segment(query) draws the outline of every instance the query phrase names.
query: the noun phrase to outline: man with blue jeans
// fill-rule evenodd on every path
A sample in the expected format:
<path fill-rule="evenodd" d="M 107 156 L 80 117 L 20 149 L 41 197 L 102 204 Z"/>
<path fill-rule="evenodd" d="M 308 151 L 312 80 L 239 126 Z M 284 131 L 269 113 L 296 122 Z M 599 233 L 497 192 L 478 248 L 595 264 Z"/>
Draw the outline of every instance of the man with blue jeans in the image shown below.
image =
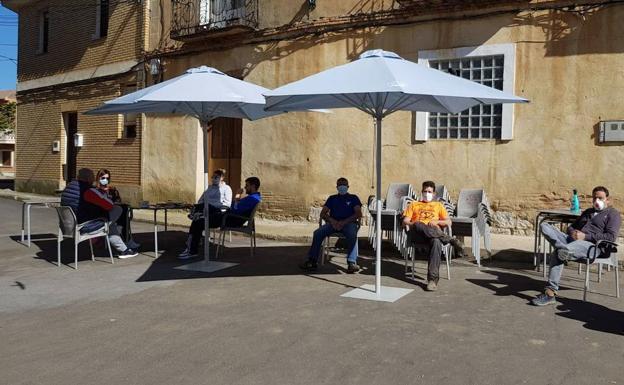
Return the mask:
<path fill-rule="evenodd" d="M 598 186 L 593 189 L 592 194 L 593 207 L 586 210 L 582 213 L 578 220 L 568 227 L 566 235 L 550 224 L 542 223 L 541 230 L 546 240 L 552 245 L 555 250 L 550 259 L 550 269 L 548 281 L 545 292 L 532 300 L 532 305 L 541 306 L 556 303 L 556 294 L 559 289 L 559 284 L 564 265 L 568 261 L 574 261 L 586 258 L 598 241 L 603 240 L 615 242 L 619 234 L 621 222 L 620 214 L 615 208 L 609 207 L 609 190 L 602 186 Z"/>
<path fill-rule="evenodd" d="M 338 194 L 330 196 L 325 203 L 322 209 L 320 216 L 326 223 L 315 231 L 313 235 L 313 241 L 308 254 L 308 258 L 300 267 L 304 270 L 310 271 L 318 269 L 318 259 L 320 255 L 322 244 L 325 238 L 335 233 L 340 233 L 345 236 L 349 253 L 347 259 L 348 264 L 347 273 L 352 274 L 360 270 L 357 264 L 358 251 L 357 246 L 358 219 L 362 216 L 360 199 L 355 195 L 348 193 L 349 184 L 347 178 L 338 178 L 337 185 Z"/>

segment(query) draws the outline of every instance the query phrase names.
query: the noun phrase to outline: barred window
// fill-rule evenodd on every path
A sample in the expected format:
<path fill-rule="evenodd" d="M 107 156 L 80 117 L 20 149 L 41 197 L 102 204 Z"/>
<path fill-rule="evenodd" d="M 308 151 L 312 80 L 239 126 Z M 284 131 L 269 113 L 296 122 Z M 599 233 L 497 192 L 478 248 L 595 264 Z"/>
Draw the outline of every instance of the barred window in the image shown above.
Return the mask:
<path fill-rule="evenodd" d="M 501 139 L 502 121 L 502 104 L 494 104 L 492 105 L 478 105 L 456 114 L 434 113 L 429 113 L 429 139 Z M 504 55 L 493 55 L 491 56 L 470 57 L 446 60 L 429 60 L 430 67 L 503 91 Z"/>

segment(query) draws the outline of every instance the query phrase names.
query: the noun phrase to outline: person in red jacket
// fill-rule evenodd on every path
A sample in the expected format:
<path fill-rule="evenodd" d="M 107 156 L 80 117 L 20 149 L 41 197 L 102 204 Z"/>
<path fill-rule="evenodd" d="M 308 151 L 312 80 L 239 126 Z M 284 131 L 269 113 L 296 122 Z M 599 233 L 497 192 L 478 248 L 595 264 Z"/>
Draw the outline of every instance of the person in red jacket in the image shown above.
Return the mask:
<path fill-rule="evenodd" d="M 95 177 L 93 171 L 87 168 L 79 169 L 77 179 L 68 184 L 62 194 L 61 199 L 61 205 L 71 207 L 76 215 L 78 223 L 83 223 L 89 221 L 93 221 L 81 229 L 82 233 L 96 232 L 105 225 L 105 221 L 109 223 L 109 240 L 114 249 L 119 253 L 118 257 L 122 259 L 136 256 L 139 253 L 128 247 L 121 238 L 119 229 L 115 222 L 117 221 L 122 212 L 121 207 L 114 205 L 112 201 L 103 193 L 94 188 L 93 184 Z"/>

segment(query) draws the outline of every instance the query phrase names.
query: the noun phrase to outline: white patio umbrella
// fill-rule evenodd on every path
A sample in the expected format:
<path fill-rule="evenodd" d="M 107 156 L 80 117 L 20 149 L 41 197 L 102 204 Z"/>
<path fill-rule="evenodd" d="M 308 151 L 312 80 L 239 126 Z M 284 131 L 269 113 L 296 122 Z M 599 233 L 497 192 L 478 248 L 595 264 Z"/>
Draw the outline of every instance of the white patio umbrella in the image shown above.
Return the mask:
<path fill-rule="evenodd" d="M 377 203 L 376 222 L 376 267 L 374 293 L 369 289 L 369 285 L 346 294 L 351 297 L 392 302 L 410 292 L 403 289 L 384 287 L 382 295 L 381 276 L 381 142 L 382 119 L 392 113 L 400 110 L 448 113 L 457 113 L 478 104 L 511 103 L 529 102 L 528 100 L 464 79 L 405 60 L 395 53 L 381 50 L 374 50 L 363 53 L 356 61 L 329 69 L 275 89 L 264 94 L 267 102 L 266 109 L 270 111 L 295 111 L 305 109 L 325 109 L 354 107 L 376 118 L 376 199 Z"/>
<path fill-rule="evenodd" d="M 212 120 L 219 117 L 242 118 L 250 120 L 254 120 L 281 113 L 264 111 L 265 101 L 263 94 L 270 90 L 260 86 L 231 77 L 216 69 L 204 66 L 187 70 L 184 74 L 166 81 L 137 91 L 106 102 L 101 106 L 86 113 L 89 114 L 161 113 L 166 114 L 179 114 L 192 116 L 198 119 L 202 127 L 204 146 L 204 189 L 208 189 L 208 169 L 209 149 L 207 145 L 208 137 L 208 128 Z M 194 270 L 213 271 L 234 265 L 225 263 L 209 263 L 209 244 L 208 240 L 209 226 L 208 205 L 204 204 L 204 211 L 206 239 L 204 243 L 204 264 L 192 266 Z"/>

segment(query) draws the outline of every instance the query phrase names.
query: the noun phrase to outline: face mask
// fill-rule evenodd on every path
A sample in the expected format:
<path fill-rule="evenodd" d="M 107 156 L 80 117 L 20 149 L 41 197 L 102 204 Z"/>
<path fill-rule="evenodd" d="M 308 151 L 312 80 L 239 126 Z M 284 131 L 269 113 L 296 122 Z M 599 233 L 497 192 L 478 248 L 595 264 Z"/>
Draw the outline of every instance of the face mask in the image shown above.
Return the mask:
<path fill-rule="evenodd" d="M 597 199 L 594 204 L 594 208 L 598 211 L 600 211 L 604 209 L 605 207 L 605 202 L 603 200 L 599 199 Z"/>
<path fill-rule="evenodd" d="M 100 184 L 104 186 L 108 185 L 109 181 L 109 180 L 105 178 L 101 178 L 99 181 Z"/>
<path fill-rule="evenodd" d="M 433 199 L 433 193 L 429 192 L 425 192 L 423 195 L 423 198 L 425 202 L 431 202 Z"/>
<path fill-rule="evenodd" d="M 340 195 L 343 195 L 347 193 L 348 191 L 348 186 L 344 185 L 339 185 L 338 187 L 337 185 L 337 190 Z"/>
<path fill-rule="evenodd" d="M 214 177 L 212 180 L 212 184 L 215 185 L 219 185 L 221 180 L 220 181 L 220 177 Z"/>

